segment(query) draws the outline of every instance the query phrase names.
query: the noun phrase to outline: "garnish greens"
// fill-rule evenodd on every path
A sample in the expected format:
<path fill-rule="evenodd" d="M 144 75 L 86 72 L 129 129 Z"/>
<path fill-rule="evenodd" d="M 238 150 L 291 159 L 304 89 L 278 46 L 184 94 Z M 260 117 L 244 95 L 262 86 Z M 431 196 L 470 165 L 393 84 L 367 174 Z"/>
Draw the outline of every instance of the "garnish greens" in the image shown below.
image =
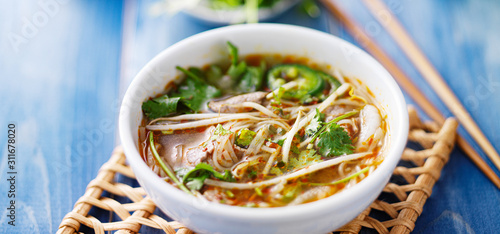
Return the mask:
<path fill-rule="evenodd" d="M 243 93 L 254 92 L 262 88 L 264 75 L 267 66 L 263 60 L 259 66 L 248 66 L 245 61 L 239 61 L 238 54 L 238 48 L 228 41 L 228 49 L 231 59 L 231 64 L 228 70 L 224 72 L 221 67 L 212 64 L 205 70 L 195 67 L 191 67 L 187 69 L 178 66 L 175 68 L 185 74 L 185 79 L 180 83 L 176 89 L 162 96 L 147 101 L 143 103 L 142 108 L 145 115 L 150 119 L 154 119 L 174 114 L 191 113 L 201 111 L 206 107 L 206 103 L 214 98 L 219 97 L 225 92 L 234 92 Z"/>
<path fill-rule="evenodd" d="M 172 114 L 177 112 L 177 106 L 180 99 L 179 97 L 171 98 L 168 97 L 168 95 L 163 95 L 163 96 L 149 100 L 143 103 L 142 105 L 142 109 L 145 115 L 150 119 L 154 119 Z"/>
<path fill-rule="evenodd" d="M 196 165 L 195 168 L 188 172 L 184 175 L 183 180 L 187 187 L 193 190 L 200 190 L 203 185 L 205 180 L 211 176 L 221 180 L 226 181 L 233 182 L 234 180 L 230 171 L 228 170 L 225 171 L 224 174 L 218 172 L 214 169 L 208 164 L 203 162 Z"/>
<path fill-rule="evenodd" d="M 325 116 L 325 114 L 320 112 L 318 108 L 316 108 L 316 114 L 309 124 L 305 129 L 305 133 L 307 137 L 313 136 L 320 130 L 324 123 L 323 120 Z"/>
<path fill-rule="evenodd" d="M 329 124 L 328 128 L 319 135 L 319 139 L 317 144 L 319 149 L 320 154 L 326 157 L 338 156 L 346 154 L 352 154 L 355 148 L 352 144 L 352 141 L 347 133 L 343 128 L 335 123 Z"/>
<path fill-rule="evenodd" d="M 258 90 L 262 87 L 263 79 L 266 67 L 266 63 L 261 62 L 260 66 L 248 66 L 245 61 L 238 61 L 238 48 L 228 41 L 228 48 L 231 59 L 231 64 L 226 74 L 231 77 L 231 86 L 236 85 L 236 89 L 240 92 L 253 92 Z"/>
<path fill-rule="evenodd" d="M 327 157 L 339 156 L 345 154 L 352 154 L 355 147 L 352 145 L 352 141 L 347 133 L 343 128 L 336 124 L 340 120 L 347 118 L 359 113 L 359 111 L 355 110 L 338 117 L 325 124 L 323 121 L 319 122 L 319 125 L 324 125 L 319 131 L 315 132 L 312 138 L 311 142 L 315 142 L 316 138 L 319 138 L 318 143 L 319 152 L 322 156 Z M 320 117 L 321 119 L 321 115 L 317 113 Z"/>
<path fill-rule="evenodd" d="M 180 101 L 186 106 L 195 112 L 201 110 L 205 106 L 206 102 L 212 99 L 221 95 L 221 91 L 215 87 L 208 84 L 204 81 L 203 77 L 200 77 L 200 75 L 193 72 L 180 67 L 175 67 L 179 70 L 186 74 L 186 78 L 179 86 L 178 91 L 172 94 L 173 97 L 181 97 Z"/>
<path fill-rule="evenodd" d="M 316 154 L 316 150 L 312 149 L 311 150 L 307 150 L 301 151 L 298 157 L 294 157 L 290 159 L 289 168 L 292 169 L 300 169 L 316 163 L 322 162 L 324 160 L 322 160 L 320 155 Z"/>
<path fill-rule="evenodd" d="M 230 134 L 234 133 L 229 130 L 227 130 L 220 124 L 218 124 L 215 129 L 214 132 L 213 136 L 215 137 L 222 136 L 229 134 Z"/>

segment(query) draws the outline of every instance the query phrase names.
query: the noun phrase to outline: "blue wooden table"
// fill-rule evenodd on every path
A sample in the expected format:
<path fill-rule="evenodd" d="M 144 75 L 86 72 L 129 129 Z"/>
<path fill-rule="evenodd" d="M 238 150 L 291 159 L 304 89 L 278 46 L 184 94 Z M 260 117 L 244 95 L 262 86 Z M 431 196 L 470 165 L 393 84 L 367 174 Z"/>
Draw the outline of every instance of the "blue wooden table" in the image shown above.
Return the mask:
<path fill-rule="evenodd" d="M 86 186 L 96 175 L 99 168 L 108 158 L 115 145 L 119 143 L 116 130 L 120 100 L 131 80 L 143 65 L 163 49 L 188 36 L 213 28 L 184 14 L 153 16 L 148 11 L 157 0 L 135 1 L 86 1 L 72 0 L 10 1 L 0 1 L 0 126 L 1 157 L 0 166 L 0 233 L 54 233 L 65 214 L 71 210 L 76 200 L 84 193 Z M 495 147 L 500 151 L 500 28 L 500 2 L 492 0 L 417 0 L 385 0 L 466 107 Z M 416 223 L 415 233 L 494 233 L 500 231 L 500 193 L 461 151 L 455 150 L 451 157 Z M 451 116 L 450 112 L 430 89 L 400 50 L 359 1 L 337 0 L 373 36 L 446 116 Z M 329 32 L 356 44 L 352 37 L 322 7 L 320 17 L 312 18 L 305 15 L 297 7 L 271 22 L 301 25 Z M 8 128 L 15 129 L 15 167 L 8 163 Z M 15 227 L 8 224 L 10 208 L 11 194 L 15 194 Z M 11 176 L 15 176 L 15 192 L 10 190 Z"/>

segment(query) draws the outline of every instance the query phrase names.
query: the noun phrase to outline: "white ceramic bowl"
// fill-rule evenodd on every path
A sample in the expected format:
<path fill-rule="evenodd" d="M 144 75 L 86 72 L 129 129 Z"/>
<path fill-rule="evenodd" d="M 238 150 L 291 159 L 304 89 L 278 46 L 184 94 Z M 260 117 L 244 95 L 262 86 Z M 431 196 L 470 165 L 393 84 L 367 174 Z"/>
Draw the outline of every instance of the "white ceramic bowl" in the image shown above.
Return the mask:
<path fill-rule="evenodd" d="M 121 140 L 128 160 L 140 184 L 161 210 L 171 217 L 197 232 L 204 233 L 324 233 L 337 229 L 354 218 L 373 202 L 386 184 L 399 160 L 406 143 L 408 131 L 408 116 L 405 102 L 399 87 L 388 72 L 370 56 L 350 43 L 331 35 L 314 30 L 296 26 L 273 24 L 253 24 L 229 26 L 204 32 L 185 39 L 163 51 L 145 66 L 135 78 L 127 91 L 122 104 L 119 119 L 119 128 Z M 201 66 L 228 58 L 225 45 L 228 40 L 238 46 L 241 55 L 252 53 L 273 53 L 305 56 L 319 63 L 326 63 L 338 68 L 347 76 L 359 78 L 370 88 L 387 113 L 388 133 L 390 137 L 390 147 L 383 162 L 372 174 L 356 185 L 332 196 L 310 203 L 289 207 L 267 208 L 246 208 L 206 202 L 191 196 L 163 181 L 148 168 L 138 152 L 138 127 L 142 118 L 141 103 L 150 97 L 162 92 L 163 88 L 178 75 L 175 66 Z"/>

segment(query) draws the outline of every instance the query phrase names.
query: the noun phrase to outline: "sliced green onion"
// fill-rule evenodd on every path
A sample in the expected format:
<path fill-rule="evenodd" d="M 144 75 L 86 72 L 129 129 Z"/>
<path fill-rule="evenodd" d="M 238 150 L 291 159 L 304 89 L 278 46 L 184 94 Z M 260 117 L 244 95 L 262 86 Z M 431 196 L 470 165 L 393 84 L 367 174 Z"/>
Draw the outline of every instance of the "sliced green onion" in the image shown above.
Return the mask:
<path fill-rule="evenodd" d="M 226 190 L 225 194 L 226 192 L 226 194 L 229 198 L 233 198 L 235 196 L 230 190 Z"/>
<path fill-rule="evenodd" d="M 187 189 L 185 185 L 178 180 L 175 175 L 166 165 L 159 155 L 155 147 L 154 146 L 154 137 L 152 132 L 150 132 L 150 148 L 152 153 L 154 157 L 160 165 L 161 168 L 166 172 L 170 179 L 172 179 L 179 187 L 182 190 L 189 194 L 193 195 L 190 190 Z"/>
<path fill-rule="evenodd" d="M 263 196 L 263 194 L 260 188 L 258 187 L 257 187 L 254 189 L 257 195 L 259 196 Z"/>

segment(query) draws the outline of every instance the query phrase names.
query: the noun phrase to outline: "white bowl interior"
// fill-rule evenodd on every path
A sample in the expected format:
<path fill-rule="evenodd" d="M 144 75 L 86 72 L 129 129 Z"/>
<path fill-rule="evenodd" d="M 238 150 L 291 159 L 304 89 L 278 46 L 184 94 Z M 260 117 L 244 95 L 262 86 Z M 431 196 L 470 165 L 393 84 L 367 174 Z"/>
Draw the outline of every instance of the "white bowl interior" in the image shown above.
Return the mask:
<path fill-rule="evenodd" d="M 131 165 L 139 182 L 162 210 L 170 216 L 198 232 L 241 232 L 240 228 L 244 226 L 247 233 L 267 232 L 265 233 L 298 232 L 319 233 L 331 231 L 350 221 L 370 204 L 378 195 L 387 182 L 399 159 L 406 143 L 408 131 L 408 118 L 405 101 L 399 88 L 388 72 L 371 57 L 353 45 L 331 35 L 302 27 L 274 24 L 255 24 L 230 26 L 205 32 L 186 39 L 166 49 L 151 61 L 136 77 L 128 89 L 122 104 L 119 123 L 120 135 L 128 161 Z M 226 46 L 226 41 L 230 41 L 239 48 L 240 55 L 259 53 L 305 56 L 315 62 L 339 68 L 346 76 L 358 78 L 369 87 L 386 112 L 390 138 L 390 147 L 383 162 L 376 171 L 361 182 L 351 188 L 319 201 L 292 207 L 268 208 L 253 209 L 203 202 L 186 194 L 163 181 L 150 170 L 142 160 L 138 151 L 138 137 L 137 130 L 142 118 L 141 104 L 150 97 L 161 93 L 166 85 L 180 74 L 174 67 L 201 66 L 228 58 Z"/>

